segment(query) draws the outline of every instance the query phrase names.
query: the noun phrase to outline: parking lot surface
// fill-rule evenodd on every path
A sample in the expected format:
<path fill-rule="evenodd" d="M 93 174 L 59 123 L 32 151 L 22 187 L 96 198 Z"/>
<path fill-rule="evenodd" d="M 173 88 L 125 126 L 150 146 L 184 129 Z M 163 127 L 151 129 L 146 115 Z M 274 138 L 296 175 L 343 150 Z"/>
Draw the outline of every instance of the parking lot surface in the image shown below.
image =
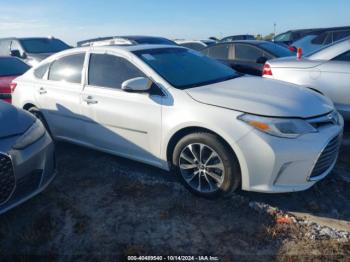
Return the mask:
<path fill-rule="evenodd" d="M 44 255 L 64 261 L 69 260 L 67 256 L 72 256 L 72 260 L 98 260 L 102 257 L 106 260 L 115 261 L 115 257 L 123 258 L 127 254 L 153 255 L 157 254 L 170 255 L 218 255 L 225 261 L 231 261 L 233 256 L 246 260 L 256 260 L 277 257 L 283 260 L 285 255 L 317 256 L 323 259 L 334 259 L 334 255 L 345 260 L 350 254 L 349 240 L 326 239 L 310 240 L 310 230 L 307 225 L 276 223 L 275 217 L 267 212 L 258 212 L 251 207 L 251 202 L 263 202 L 280 209 L 313 219 L 318 219 L 327 225 L 350 231 L 350 195 L 348 178 L 350 171 L 350 146 L 343 146 L 339 161 L 334 172 L 314 187 L 304 192 L 272 195 L 247 192 L 239 192 L 229 199 L 209 200 L 196 197 L 185 190 L 174 175 L 146 165 L 66 143 L 57 143 L 58 176 L 43 193 L 0 217 L 0 254 L 5 255 Z M 67 255 L 62 258 L 57 255 Z"/>

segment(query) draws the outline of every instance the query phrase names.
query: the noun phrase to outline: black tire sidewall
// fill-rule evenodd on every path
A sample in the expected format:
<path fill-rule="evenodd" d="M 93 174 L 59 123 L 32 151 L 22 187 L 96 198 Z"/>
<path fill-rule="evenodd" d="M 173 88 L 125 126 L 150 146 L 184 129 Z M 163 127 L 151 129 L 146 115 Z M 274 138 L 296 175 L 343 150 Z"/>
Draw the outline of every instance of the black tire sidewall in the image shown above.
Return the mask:
<path fill-rule="evenodd" d="M 220 139 L 217 135 L 209 133 L 194 133 L 187 135 L 178 141 L 173 151 L 172 164 L 175 171 L 179 176 L 182 182 L 188 190 L 199 196 L 208 198 L 223 197 L 231 195 L 231 193 L 238 189 L 240 185 L 241 180 L 241 176 L 239 166 L 236 157 L 227 147 Z M 223 183 L 219 189 L 215 192 L 206 193 L 200 192 L 194 189 L 186 182 L 181 173 L 178 165 L 180 155 L 183 149 L 190 144 L 194 143 L 201 143 L 207 145 L 218 153 L 223 162 L 225 174 Z"/>

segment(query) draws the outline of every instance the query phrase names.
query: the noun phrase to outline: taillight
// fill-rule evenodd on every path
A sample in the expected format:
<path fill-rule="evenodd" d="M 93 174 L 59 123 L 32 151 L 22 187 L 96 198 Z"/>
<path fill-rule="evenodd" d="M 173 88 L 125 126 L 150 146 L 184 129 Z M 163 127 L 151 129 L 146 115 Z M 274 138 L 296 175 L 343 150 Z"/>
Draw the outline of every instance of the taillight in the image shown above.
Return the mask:
<path fill-rule="evenodd" d="M 11 92 L 12 94 L 15 90 L 17 86 L 17 83 L 15 82 L 11 82 L 10 85 Z"/>
<path fill-rule="evenodd" d="M 300 60 L 301 60 L 302 56 L 302 49 L 301 48 L 297 48 L 297 59 Z"/>
<path fill-rule="evenodd" d="M 294 46 L 288 46 L 288 49 L 293 52 L 297 52 L 297 48 Z"/>
<path fill-rule="evenodd" d="M 272 76 L 272 71 L 271 66 L 267 63 L 265 63 L 263 67 L 263 70 L 262 75 L 265 76 Z"/>

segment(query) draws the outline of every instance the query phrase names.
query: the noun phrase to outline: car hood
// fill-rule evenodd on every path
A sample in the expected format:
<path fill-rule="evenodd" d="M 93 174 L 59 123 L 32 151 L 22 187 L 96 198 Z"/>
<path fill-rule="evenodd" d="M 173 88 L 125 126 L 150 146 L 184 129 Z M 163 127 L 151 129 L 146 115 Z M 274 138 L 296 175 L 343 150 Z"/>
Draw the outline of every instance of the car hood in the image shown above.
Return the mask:
<path fill-rule="evenodd" d="M 271 60 L 268 61 L 268 65 L 269 63 L 272 68 L 303 68 L 303 69 L 316 67 L 317 66 L 323 63 L 325 61 L 319 60 L 312 60 L 306 57 L 303 57 L 303 58 L 299 60 L 295 57 L 282 57 L 284 58 L 279 58 Z"/>
<path fill-rule="evenodd" d="M 189 89 L 185 91 L 195 100 L 201 103 L 221 107 L 252 114 L 277 117 L 287 117 L 308 118 L 328 113 L 334 109 L 332 102 L 326 97 L 311 90 L 292 84 L 276 80 L 266 79 L 259 77 L 241 77 L 232 80 L 205 86 Z"/>
<path fill-rule="evenodd" d="M 22 134 L 34 123 L 35 119 L 33 116 L 26 112 L 25 111 L 16 109 L 15 107 L 7 103 L 0 101 L 0 138 L 17 135 Z"/>

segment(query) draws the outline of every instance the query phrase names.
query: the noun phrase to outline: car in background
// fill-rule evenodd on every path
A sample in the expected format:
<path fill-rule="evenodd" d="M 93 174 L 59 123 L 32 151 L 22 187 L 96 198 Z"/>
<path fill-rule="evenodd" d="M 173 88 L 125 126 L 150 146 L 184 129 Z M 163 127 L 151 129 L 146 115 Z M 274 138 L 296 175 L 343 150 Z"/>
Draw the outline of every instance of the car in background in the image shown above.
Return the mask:
<path fill-rule="evenodd" d="M 0 214 L 1 214 L 18 205 L 44 190 L 53 179 L 55 174 L 55 165 L 54 146 L 51 138 L 41 121 L 28 112 L 17 108 L 0 100 L 0 196 Z"/>
<path fill-rule="evenodd" d="M 289 46 L 287 46 L 289 50 L 294 51 L 292 52 L 297 52 L 298 48 L 301 48 L 303 56 L 304 55 L 306 55 L 319 49 L 320 49 L 320 45 L 316 44 L 313 44 L 312 42 L 316 37 L 317 39 L 317 35 L 308 35 L 294 42 Z"/>
<path fill-rule="evenodd" d="M 223 43 L 225 42 L 229 42 L 243 40 L 254 40 L 256 39 L 255 36 L 251 35 L 232 35 L 234 36 L 229 36 L 222 38 L 219 42 Z"/>
<path fill-rule="evenodd" d="M 309 35 L 319 35 L 328 31 L 329 31 L 350 30 L 350 27 L 346 26 L 344 27 L 340 27 L 324 28 L 304 29 L 294 30 L 290 30 L 288 31 L 275 36 L 273 40 L 276 43 L 281 43 L 286 45 L 289 46 L 294 42 Z"/>
<path fill-rule="evenodd" d="M 336 162 L 343 128 L 342 119 L 329 99 L 313 91 L 296 87 L 291 84 L 253 76 L 246 77 L 217 61 L 187 48 L 169 45 L 135 45 L 131 46 L 97 46 L 71 49 L 52 56 L 17 79 L 17 86 L 13 98 L 14 104 L 20 108 L 32 108 L 41 113 L 54 138 L 71 142 L 143 162 L 168 170 L 175 170 L 186 187 L 196 194 L 206 197 L 226 196 L 239 188 L 252 191 L 269 192 L 289 192 L 307 189 L 330 173 Z"/>
<path fill-rule="evenodd" d="M 29 69 L 30 69 L 30 66 L 25 63 L 21 60 L 15 57 L 8 56 L 4 57 L 0 57 L 0 100 L 3 100 L 9 103 L 12 101 L 11 96 L 12 92 L 11 87 L 11 82 L 17 77 L 23 74 Z"/>
<path fill-rule="evenodd" d="M 0 38 L 0 56 L 12 56 L 20 58 L 28 64 L 34 66 L 47 57 L 55 53 L 71 48 L 71 47 L 59 39 L 51 37 L 46 38 L 40 37 L 32 37 L 28 38 Z"/>
<path fill-rule="evenodd" d="M 293 83 L 299 85 L 316 90 L 321 93 L 329 97 L 334 103 L 338 111 L 343 115 L 346 120 L 350 120 L 350 38 L 347 38 L 308 55 L 299 60 L 295 58 L 284 58 L 272 60 L 269 61 L 265 64 L 263 74 L 264 77 L 271 78 Z"/>
<path fill-rule="evenodd" d="M 77 42 L 77 46 L 79 47 L 86 46 L 93 46 L 114 45 L 138 45 L 143 44 L 164 45 L 178 45 L 173 41 L 163 37 L 145 36 L 111 36 L 109 37 L 103 37 L 91 39 L 89 39 Z"/>
<path fill-rule="evenodd" d="M 216 44 L 216 41 L 208 39 L 209 40 L 175 40 L 175 42 L 179 45 L 193 50 L 200 51 L 205 48 L 212 45 Z"/>
<path fill-rule="evenodd" d="M 271 59 L 290 56 L 295 56 L 295 54 L 286 48 L 268 41 L 250 40 L 245 40 L 243 41 L 237 41 L 225 43 L 219 43 L 204 49 L 201 52 L 207 56 L 216 59 L 225 64 L 229 66 L 240 73 L 261 76 L 263 68 L 265 62 Z"/>
<path fill-rule="evenodd" d="M 327 45 L 329 45 L 342 39 L 346 38 L 350 36 L 350 28 L 347 30 L 336 30 L 326 31 L 317 35 L 312 35 L 306 36 L 303 38 L 295 42 L 290 45 L 290 48 L 293 48 L 293 50 L 297 50 L 297 48 L 301 48 L 303 52 L 304 56 L 305 55 L 318 50 Z"/>

